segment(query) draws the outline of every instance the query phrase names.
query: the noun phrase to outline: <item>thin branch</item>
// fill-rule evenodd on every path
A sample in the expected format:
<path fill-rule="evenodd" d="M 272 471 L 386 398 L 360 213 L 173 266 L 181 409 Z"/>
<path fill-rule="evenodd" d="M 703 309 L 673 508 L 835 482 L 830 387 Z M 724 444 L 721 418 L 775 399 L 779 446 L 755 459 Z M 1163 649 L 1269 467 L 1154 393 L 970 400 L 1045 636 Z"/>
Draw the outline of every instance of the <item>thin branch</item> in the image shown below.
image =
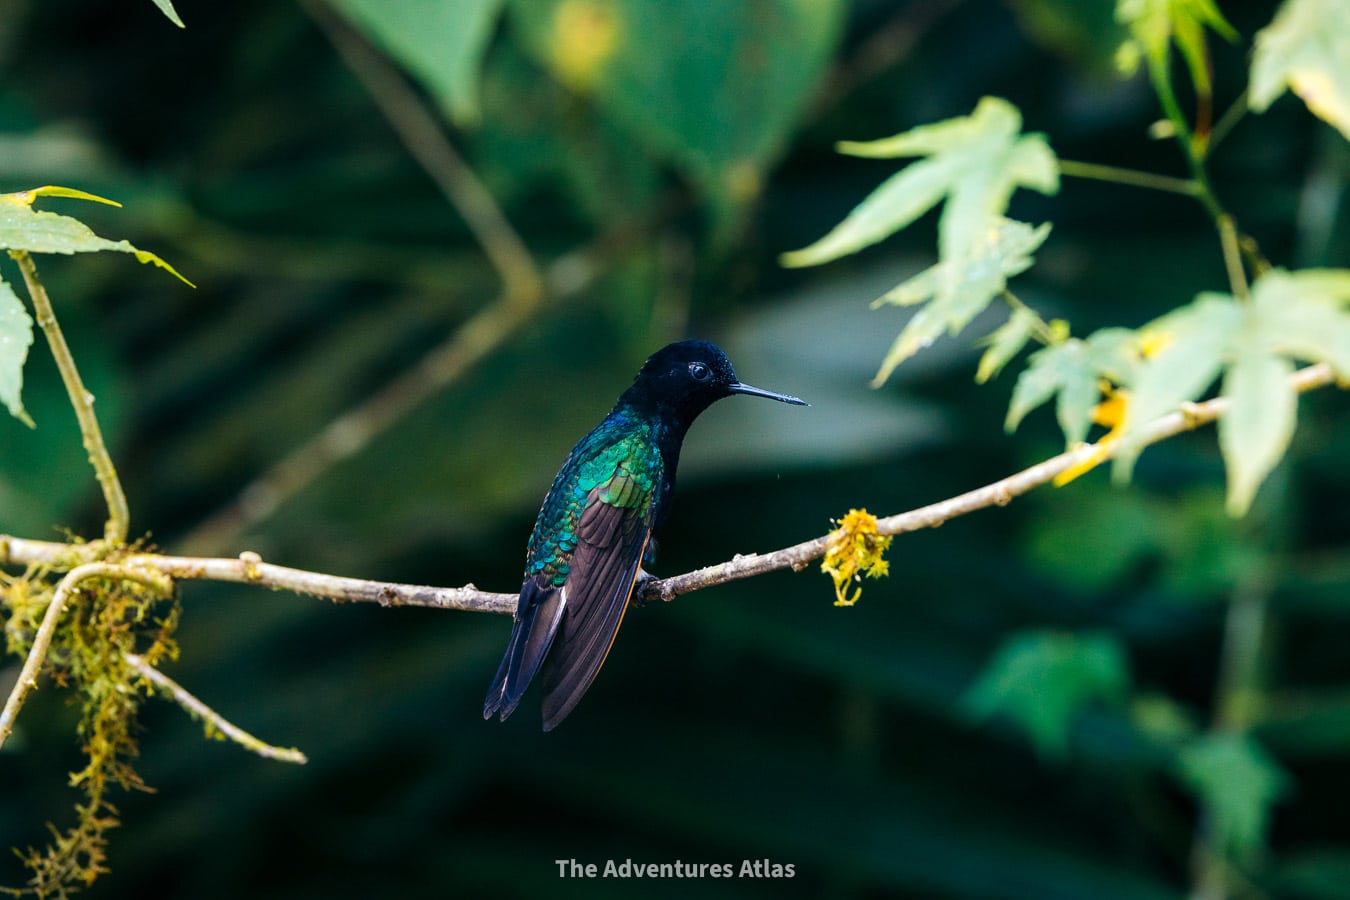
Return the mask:
<path fill-rule="evenodd" d="M 592 269 L 583 253 L 563 257 L 545 275 L 490 193 L 453 146 L 438 120 L 394 66 L 356 35 L 326 4 L 315 0 L 302 0 L 301 6 L 321 28 L 355 76 L 363 84 L 411 154 L 433 180 L 467 224 L 504 283 L 500 297 L 467 320 L 414 365 L 290 451 L 242 489 L 235 500 L 203 521 L 184 539 L 183 546 L 193 554 L 217 553 L 247 528 L 269 518 L 278 507 L 342 461 L 356 455 L 375 438 L 485 358 L 531 320 L 547 295 L 555 298 L 590 281 Z"/>
<path fill-rule="evenodd" d="M 323 31 L 349 69 L 363 85 L 413 157 L 432 178 L 469 227 L 506 284 L 505 295 L 530 306 L 543 296 L 544 280 L 534 259 L 489 192 L 448 140 L 440 122 L 396 68 L 355 33 L 323 1 L 301 0 L 300 6 Z"/>
<path fill-rule="evenodd" d="M 480 591 L 471 584 L 458 588 L 446 588 L 373 581 L 329 575 L 263 562 L 258 554 L 246 551 L 237 559 L 205 558 L 144 554 L 127 560 L 137 565 L 152 567 L 179 580 L 207 580 L 258 585 L 343 602 L 374 602 L 386 606 L 415 606 L 509 614 L 515 611 L 517 595 Z"/>
<path fill-rule="evenodd" d="M 375 438 L 429 398 L 467 372 L 530 320 L 532 311 L 513 302 L 498 301 L 470 317 L 446 341 L 429 352 L 411 368 L 385 384 L 381 389 L 329 422 L 320 431 L 291 450 L 241 490 L 235 500 L 202 522 L 184 540 L 184 546 L 193 553 L 214 552 L 247 528 L 270 517 L 276 509 L 338 463 L 359 453 Z"/>
<path fill-rule="evenodd" d="M 127 564 L 159 571 L 177 580 L 198 579 L 250 584 L 331 599 L 336 601 L 376 602 L 386 606 L 418 606 L 506 614 L 515 612 L 517 594 L 482 591 L 471 584 L 453 589 L 338 577 L 266 563 L 255 553 L 245 552 L 237 560 L 143 554 L 128 558 Z M 1121 445 L 1118 440 L 1082 444 L 1003 479 L 949 499 L 878 520 L 879 534 L 894 535 L 938 526 L 954 518 L 983 509 L 1002 506 L 1074 468 L 1101 464 L 1113 457 Z M 826 553 L 829 533 L 770 553 L 738 555 L 729 561 L 680 575 L 650 581 L 642 588 L 642 601 L 669 600 L 697 590 L 782 569 L 800 570 Z M 1222 396 L 1156 419 L 1137 433 L 1138 446 L 1147 446 L 1214 422 L 1228 411 L 1230 402 Z M 0 564 L 52 564 L 70 551 L 66 544 L 0 536 Z M 1294 388 L 1301 392 L 1326 386 L 1336 381 L 1329 365 L 1319 364 L 1303 368 L 1290 377 Z"/>
<path fill-rule="evenodd" d="M 235 500 L 203 521 L 182 540 L 182 548 L 191 556 L 219 553 L 249 527 L 267 519 L 285 501 L 294 496 L 336 464 L 352 456 L 426 400 L 457 380 L 534 319 L 538 309 L 504 297 L 467 319 L 447 339 L 382 388 L 341 415 L 268 468 L 240 491 Z M 656 223 L 678 212 L 680 201 L 676 198 L 620 222 L 590 244 L 555 259 L 546 267 L 544 302 L 559 301 L 584 291 L 604 268 L 605 263 L 648 234 Z"/>
<path fill-rule="evenodd" d="M 143 678 L 175 702 L 194 718 L 202 721 L 210 734 L 217 733 L 247 750 L 265 758 L 304 765 L 308 760 L 304 753 L 296 748 L 286 748 L 270 745 L 230 722 L 153 665 L 137 654 L 125 653 L 122 658 Z"/>
<path fill-rule="evenodd" d="M 46 657 L 60 617 L 71 595 L 83 581 L 94 578 L 134 581 L 164 594 L 172 592 L 172 585 L 163 572 L 153 567 L 142 568 L 129 564 L 94 562 L 80 565 L 70 570 L 58 584 L 37 631 L 19 676 L 0 715 L 0 748 L 12 733 L 14 722 L 29 693 L 37 687 L 37 681 Z M 10 541 L 0 541 L 9 550 Z"/>
<path fill-rule="evenodd" d="M 846 96 L 890 70 L 907 59 L 922 40 L 949 13 L 961 5 L 961 0 L 913 0 L 887 22 L 869 32 L 867 38 L 853 51 L 848 59 L 834 68 L 814 104 L 817 117 L 838 108 Z"/>
<path fill-rule="evenodd" d="M 937 503 L 878 520 L 878 534 L 893 535 L 939 526 L 952 519 L 985 508 L 1007 505 L 1017 497 L 1054 480 L 1061 473 L 1085 464 L 1106 462 L 1117 453 L 1121 445 L 1115 441 L 1081 445 L 998 481 Z M 706 587 L 783 568 L 798 570 L 824 554 L 830 536 L 826 535 L 767 554 L 739 556 L 728 562 L 649 583 L 643 595 L 649 599 L 672 600 L 676 596 Z M 1137 437 L 1139 447 L 1147 446 L 1213 422 L 1225 414 L 1231 403 L 1221 397 L 1197 404 L 1190 404 L 1183 410 L 1159 418 L 1140 430 Z M 1335 379 L 1329 366 L 1318 364 L 1299 370 L 1290 378 L 1297 391 L 1305 391 L 1331 384 Z"/>
<path fill-rule="evenodd" d="M 39 278 L 31 256 L 27 251 L 11 250 L 10 254 L 20 268 L 36 313 L 35 317 L 50 347 L 76 415 L 85 448 L 104 496 L 108 512 L 105 528 L 105 540 L 111 545 L 119 545 L 125 542 L 129 527 L 129 510 L 126 497 L 110 455 L 107 450 L 93 405 L 95 398 L 85 387 L 67 343 L 57 322 L 51 302 Z"/>

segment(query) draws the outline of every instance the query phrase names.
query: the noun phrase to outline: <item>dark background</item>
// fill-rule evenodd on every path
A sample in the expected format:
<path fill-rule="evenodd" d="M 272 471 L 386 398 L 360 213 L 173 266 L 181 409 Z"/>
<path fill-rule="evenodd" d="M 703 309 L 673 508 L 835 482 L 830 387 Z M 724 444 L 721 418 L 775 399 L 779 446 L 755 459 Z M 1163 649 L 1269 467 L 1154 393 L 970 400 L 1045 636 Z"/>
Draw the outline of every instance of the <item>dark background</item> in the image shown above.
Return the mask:
<path fill-rule="evenodd" d="M 538 501 L 571 444 L 602 415 L 652 349 L 690 335 L 718 340 L 747 382 L 807 398 L 809 410 L 733 399 L 714 408 L 692 430 L 657 572 L 666 575 L 819 536 L 853 505 L 890 515 L 993 481 L 1063 448 L 1051 413 L 1039 410 L 1011 437 L 1001 427 L 1016 370 L 976 387 L 971 339 L 999 322 L 992 317 L 918 355 L 877 392 L 866 386 L 905 314 L 867 303 L 934 260 L 934 216 L 871 251 L 816 270 L 782 270 L 776 255 L 816 240 L 897 165 L 835 155 L 835 140 L 875 138 L 969 111 L 985 93 L 1009 98 L 1061 156 L 1184 176 L 1174 144 L 1146 137 L 1158 110 L 1146 79 L 1114 76 L 1112 3 L 853 2 L 818 74 L 761 156 L 763 191 L 738 203 L 709 185 L 635 123 L 559 86 L 526 37 L 547 4 L 519 2 L 500 19 L 486 63 L 480 125 L 445 128 L 542 265 L 578 248 L 598 248 L 595 274 L 577 293 L 553 299 L 466 373 L 259 522 L 206 536 L 200 527 L 276 460 L 396 377 L 496 297 L 500 282 L 476 243 L 308 12 L 291 2 L 178 3 L 182 32 L 145 0 L 0 2 L 0 191 L 63 183 L 121 200 L 122 210 L 59 201 L 43 204 L 165 256 L 197 289 L 115 254 L 38 261 L 107 432 L 131 502 L 133 529 L 169 552 L 258 553 L 270 561 L 352 576 L 513 591 Z M 1105 473 L 894 541 L 888 579 L 868 583 L 857 608 L 835 609 L 830 581 L 813 567 L 730 584 L 632 612 L 600 679 L 563 727 L 541 735 L 533 695 L 507 724 L 481 722 L 481 700 L 510 627 L 505 617 L 329 603 L 232 585 L 184 584 L 181 659 L 167 671 L 227 717 L 267 740 L 307 751 L 307 767 L 268 762 L 214 741 L 169 703 L 147 703 L 138 770 L 157 793 L 114 797 L 124 819 L 93 897 L 684 896 L 680 881 L 559 881 L 556 859 L 793 864 L 792 880 L 700 880 L 707 896 L 1136 898 L 1185 894 L 1198 805 L 1130 711 L 1138 699 L 1163 696 L 1202 726 L 1211 718 L 1233 572 L 1255 559 L 1273 571 L 1262 671 L 1276 713 L 1255 734 L 1293 780 L 1273 814 L 1269 850 L 1243 869 L 1267 896 L 1332 897 L 1346 882 L 1350 693 L 1345 400 L 1328 392 L 1301 400 L 1297 442 L 1244 523 L 1222 514 L 1223 474 L 1211 430 L 1148 450 L 1130 487 L 1112 488 Z M 1135 326 L 1226 282 L 1213 228 L 1197 204 L 1166 194 L 1066 179 L 1058 197 L 1018 196 L 1013 215 L 1056 227 L 1018 295 L 1082 335 L 1104 325 Z M 1346 142 L 1288 97 L 1263 116 L 1246 116 L 1214 156 L 1215 188 L 1272 261 L 1291 267 L 1346 264 Z M 1132 695 L 1075 717 L 1067 755 L 1040 754 L 1017 727 L 973 718 L 961 701 L 1002 641 L 1026 628 L 1110 634 L 1127 652 Z M 101 530 L 100 502 L 48 352 L 39 342 L 28 365 L 24 398 L 39 428 L 0 422 L 0 532 L 42 539 Z M 72 815 L 65 773 L 79 766 L 73 711 L 55 688 L 35 694 L 0 762 L 0 845 L 36 845 Z M 1250 37 L 1273 16 L 1274 3 L 1223 3 L 1244 43 L 1211 42 L 1220 111 L 1243 90 Z M 11 859 L 0 885 L 25 877 Z"/>

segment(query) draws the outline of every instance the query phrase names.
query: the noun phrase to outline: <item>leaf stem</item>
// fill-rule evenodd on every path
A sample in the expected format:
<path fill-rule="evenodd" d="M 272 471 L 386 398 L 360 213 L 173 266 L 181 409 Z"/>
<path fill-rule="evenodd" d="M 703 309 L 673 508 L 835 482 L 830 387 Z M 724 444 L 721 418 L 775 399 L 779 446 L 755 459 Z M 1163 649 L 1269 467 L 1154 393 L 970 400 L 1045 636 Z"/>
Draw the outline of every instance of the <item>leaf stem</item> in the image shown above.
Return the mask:
<path fill-rule="evenodd" d="M 40 280 L 31 255 L 24 250 L 11 250 L 10 255 L 17 263 L 22 273 L 34 308 L 36 321 L 43 331 L 59 370 L 76 415 L 85 448 L 103 494 L 108 513 L 104 534 L 105 541 L 112 546 L 124 544 L 129 530 L 129 510 L 126 496 L 107 448 L 93 406 L 95 398 L 85 387 L 67 343 L 57 322 L 51 302 Z"/>
<path fill-rule="evenodd" d="M 1208 150 L 1213 150 L 1234 128 L 1247 112 L 1249 108 L 1248 92 L 1245 88 L 1221 116 L 1211 132 L 1208 144 Z"/>
<path fill-rule="evenodd" d="M 1032 328 L 1033 337 L 1043 345 L 1049 347 L 1063 342 L 1065 338 L 1056 332 L 1055 328 L 1044 320 L 1037 312 L 1021 300 L 1009 289 L 1005 287 L 1002 292 L 1002 297 L 1009 307 L 1016 311 L 1020 311 L 1032 317 L 1033 321 Z"/>
<path fill-rule="evenodd" d="M 1163 191 L 1193 197 L 1198 196 L 1201 189 L 1194 179 L 1184 179 L 1115 166 L 1061 159 L 1058 166 L 1062 175 Z"/>
<path fill-rule="evenodd" d="M 1221 213 L 1216 220 L 1220 238 L 1225 265 L 1234 297 L 1244 303 L 1250 299 L 1249 285 L 1242 259 L 1241 241 L 1236 228 L 1235 220 L 1230 214 Z"/>

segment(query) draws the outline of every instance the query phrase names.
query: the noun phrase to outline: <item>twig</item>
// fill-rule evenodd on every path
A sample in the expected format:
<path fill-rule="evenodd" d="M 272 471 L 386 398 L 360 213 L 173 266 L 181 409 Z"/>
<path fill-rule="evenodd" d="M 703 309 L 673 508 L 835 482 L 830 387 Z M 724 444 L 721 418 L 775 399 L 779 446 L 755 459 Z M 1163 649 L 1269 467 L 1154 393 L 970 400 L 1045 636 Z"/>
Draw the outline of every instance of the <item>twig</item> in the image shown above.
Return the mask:
<path fill-rule="evenodd" d="M 410 154 L 435 182 L 466 223 L 507 286 L 504 294 L 528 305 L 538 302 L 544 291 L 543 278 L 534 259 L 489 192 L 447 138 L 440 122 L 393 65 L 361 39 L 322 2 L 304 0 L 299 4 L 325 34 L 343 60 L 378 105 Z"/>
<path fill-rule="evenodd" d="M 282 748 L 267 743 L 228 721 L 168 676 L 137 654 L 125 653 L 122 658 L 143 678 L 169 697 L 192 716 L 205 724 L 209 734 L 217 733 L 259 756 L 279 761 L 302 764 L 308 761 L 304 753 L 296 748 Z"/>
<path fill-rule="evenodd" d="M 328 423 L 319 432 L 295 447 L 246 486 L 234 501 L 202 522 L 184 540 L 184 547 L 194 554 L 214 552 L 247 527 L 269 518 L 276 509 L 342 460 L 352 457 L 366 447 L 370 441 L 444 387 L 460 377 L 530 320 L 529 311 L 514 303 L 498 301 L 465 321 L 449 339 L 428 353 L 411 368 L 384 385 L 381 389 Z"/>
<path fill-rule="evenodd" d="M 1061 473 L 1090 462 L 1101 463 L 1113 457 L 1120 447 L 1119 442 L 1083 444 L 999 481 L 937 503 L 878 520 L 878 534 L 893 535 L 939 526 L 955 517 L 993 506 L 1005 506 L 1017 497 L 1051 481 Z M 670 600 L 676 596 L 706 587 L 785 568 L 799 570 L 824 554 L 830 536 L 826 535 L 787 548 L 761 555 L 739 556 L 728 562 L 649 583 L 644 592 L 644 598 Z M 1221 396 L 1203 403 L 1189 405 L 1183 410 L 1161 417 L 1139 430 L 1137 447 L 1147 446 L 1215 421 L 1226 412 L 1231 403 Z M 1302 368 L 1290 378 L 1297 391 L 1305 391 L 1328 385 L 1335 380 L 1329 365 L 1319 364 Z"/>
<path fill-rule="evenodd" d="M 245 552 L 237 559 L 203 558 L 146 554 L 129 559 L 133 564 L 153 567 L 176 579 L 189 580 L 207 580 L 258 585 L 343 602 L 374 602 L 386 606 L 418 606 L 508 614 L 514 612 L 517 595 L 480 591 L 471 584 L 456 589 L 373 581 L 329 575 L 263 562 L 257 553 Z"/>
<path fill-rule="evenodd" d="M 0 748 L 12 733 L 14 721 L 29 693 L 37 687 L 37 680 L 46 657 L 60 617 L 71 595 L 82 581 L 95 578 L 134 581 L 166 594 L 172 591 L 172 585 L 161 570 L 150 567 L 142 568 L 128 564 L 93 562 L 77 566 L 69 571 L 58 584 L 33 640 L 19 676 L 0 715 Z"/>
<path fill-rule="evenodd" d="M 814 104 L 817 115 L 837 109 L 845 97 L 906 59 L 923 38 L 949 13 L 960 5 L 960 0 L 914 0 L 898 12 L 890 21 L 871 31 L 866 39 L 845 62 L 835 67 Z"/>
<path fill-rule="evenodd" d="M 105 528 L 105 539 L 110 546 L 124 544 L 129 528 L 129 511 L 126 497 L 110 455 L 107 450 L 93 406 L 95 398 L 85 387 L 67 343 L 55 317 L 51 302 L 39 278 L 32 257 L 27 251 L 11 250 L 10 254 L 20 268 L 36 313 L 35 317 L 50 347 L 76 415 L 85 448 L 104 496 L 108 512 Z"/>
<path fill-rule="evenodd" d="M 507 614 L 515 612 L 517 594 L 482 591 L 471 585 L 449 588 L 372 581 L 327 575 L 262 562 L 258 554 L 246 552 L 236 560 L 143 554 L 128 558 L 127 564 L 159 571 L 175 579 L 200 579 L 251 584 L 342 601 L 377 602 L 387 606 L 419 606 Z M 1080 445 L 998 481 L 943 501 L 878 520 L 878 533 L 892 535 L 938 526 L 960 515 L 1003 505 L 1073 468 L 1106 462 L 1120 449 L 1119 441 Z M 643 600 L 667 600 L 705 588 L 782 569 L 800 570 L 826 552 L 829 534 L 765 554 L 738 555 L 727 562 L 647 583 L 643 589 Z M 1161 417 L 1139 430 L 1137 446 L 1147 446 L 1213 422 L 1227 412 L 1230 402 L 1222 396 Z M 0 536 L 0 564 L 52 564 L 70 551 L 66 544 Z M 1335 378 L 1329 366 L 1320 364 L 1303 368 L 1290 377 L 1294 388 L 1301 392 L 1332 384 Z"/>
<path fill-rule="evenodd" d="M 466 223 L 504 283 L 499 298 L 461 324 L 449 338 L 408 369 L 285 455 L 241 490 L 234 501 L 205 520 L 184 541 L 184 547 L 193 554 L 217 552 L 247 527 L 269 518 L 276 509 L 338 463 L 360 452 L 371 440 L 462 375 L 529 322 L 555 282 L 545 278 L 535 260 L 488 191 L 453 146 L 436 117 L 395 68 L 357 36 L 326 5 L 315 0 L 302 0 L 301 6 L 322 29 L 355 76 L 361 81 L 415 160 L 424 168 Z M 574 270 L 550 267 L 550 276 L 563 272 L 562 283 L 570 284 Z"/>

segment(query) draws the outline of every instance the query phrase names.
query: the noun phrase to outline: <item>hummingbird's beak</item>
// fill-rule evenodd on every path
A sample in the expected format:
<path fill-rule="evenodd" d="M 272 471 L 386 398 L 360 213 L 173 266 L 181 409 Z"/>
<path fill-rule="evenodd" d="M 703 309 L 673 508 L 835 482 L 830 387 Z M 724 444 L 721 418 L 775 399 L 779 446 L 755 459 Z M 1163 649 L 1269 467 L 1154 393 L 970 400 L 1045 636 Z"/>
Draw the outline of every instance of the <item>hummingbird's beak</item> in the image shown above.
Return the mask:
<path fill-rule="evenodd" d="M 737 382 L 728 386 L 728 390 L 732 393 L 767 398 L 794 405 L 809 406 L 809 404 L 797 397 L 773 392 L 746 384 Z"/>

